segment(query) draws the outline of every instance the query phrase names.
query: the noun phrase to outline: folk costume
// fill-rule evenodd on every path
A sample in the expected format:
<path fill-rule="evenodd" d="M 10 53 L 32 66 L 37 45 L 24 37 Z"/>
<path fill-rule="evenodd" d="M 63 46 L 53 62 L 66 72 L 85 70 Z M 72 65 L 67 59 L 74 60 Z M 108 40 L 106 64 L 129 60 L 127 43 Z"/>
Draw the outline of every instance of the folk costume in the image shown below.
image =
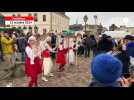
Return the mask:
<path fill-rule="evenodd" d="M 57 71 L 62 72 L 64 71 L 64 67 L 66 63 L 66 58 L 65 54 L 67 53 L 68 49 L 69 48 L 64 48 L 64 46 L 62 42 L 61 42 L 59 46 L 58 51 L 56 55 L 56 63 L 59 64 L 59 69 L 58 67 L 59 70 Z"/>
<path fill-rule="evenodd" d="M 76 47 L 75 43 L 71 43 L 73 44 L 69 47 L 68 57 L 70 58 L 68 58 L 69 62 L 69 64 L 75 64 L 75 57 Z"/>
<path fill-rule="evenodd" d="M 47 75 L 53 76 L 53 74 L 51 73 L 53 65 L 53 62 L 52 61 L 50 52 L 54 52 L 54 51 L 50 46 L 48 42 L 50 42 L 51 38 L 50 40 L 50 37 L 47 37 L 45 41 L 42 45 L 43 47 L 44 45 L 44 50 L 42 51 L 43 63 L 43 75 L 42 80 L 47 81 L 48 81 L 45 76 L 49 76 Z"/>
<path fill-rule="evenodd" d="M 37 81 L 39 72 L 40 74 L 41 72 L 41 67 L 42 65 L 41 60 L 39 56 L 39 53 L 38 55 L 36 51 L 36 54 L 35 54 L 33 46 L 29 43 L 26 47 L 25 52 L 26 50 L 26 55 L 25 68 L 25 72 L 27 76 L 31 78 L 31 79 L 28 86 L 30 87 L 34 86 L 32 85 L 38 86 Z M 31 36 L 29 39 L 29 41 L 33 40 L 31 41 L 36 41 L 35 37 Z"/>

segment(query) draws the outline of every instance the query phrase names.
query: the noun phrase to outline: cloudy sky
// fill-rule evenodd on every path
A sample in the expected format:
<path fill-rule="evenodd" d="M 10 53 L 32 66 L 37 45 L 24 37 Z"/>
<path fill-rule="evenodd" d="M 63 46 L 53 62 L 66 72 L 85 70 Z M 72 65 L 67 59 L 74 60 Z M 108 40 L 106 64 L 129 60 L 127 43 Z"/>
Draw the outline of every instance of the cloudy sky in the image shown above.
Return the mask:
<path fill-rule="evenodd" d="M 88 22 L 86 23 L 91 24 L 95 24 L 95 22 L 93 16 L 96 15 L 98 16 L 98 23 L 100 23 L 101 21 L 102 25 L 104 25 L 106 27 L 110 26 L 112 24 L 116 24 L 117 26 L 124 25 L 130 26 L 134 26 L 134 12 L 66 12 L 66 13 L 70 18 L 70 24 L 75 24 L 77 19 L 78 21 L 78 23 L 83 24 L 84 24 L 83 19 L 84 15 L 86 14 L 88 17 Z"/>

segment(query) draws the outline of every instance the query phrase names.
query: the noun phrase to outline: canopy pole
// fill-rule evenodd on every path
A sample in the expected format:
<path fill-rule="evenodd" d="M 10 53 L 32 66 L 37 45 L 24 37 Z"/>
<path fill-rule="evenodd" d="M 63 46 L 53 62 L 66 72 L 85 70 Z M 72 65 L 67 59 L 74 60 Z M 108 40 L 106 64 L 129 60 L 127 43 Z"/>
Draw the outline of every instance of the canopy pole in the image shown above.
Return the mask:
<path fill-rule="evenodd" d="M 69 66 L 69 36 L 67 36 L 68 38 L 68 68 Z"/>

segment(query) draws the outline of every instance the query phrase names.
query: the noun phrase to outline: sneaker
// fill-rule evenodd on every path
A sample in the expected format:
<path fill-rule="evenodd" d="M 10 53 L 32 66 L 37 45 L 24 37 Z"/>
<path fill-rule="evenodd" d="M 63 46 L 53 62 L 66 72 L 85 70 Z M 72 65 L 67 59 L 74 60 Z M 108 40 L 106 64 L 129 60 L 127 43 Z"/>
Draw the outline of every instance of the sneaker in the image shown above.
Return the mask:
<path fill-rule="evenodd" d="M 42 80 L 46 82 L 49 81 L 44 77 L 42 77 Z"/>
<path fill-rule="evenodd" d="M 51 74 L 48 76 L 53 77 L 54 76 L 53 73 L 49 73 Z"/>
<path fill-rule="evenodd" d="M 7 84 L 6 87 L 12 87 L 13 85 L 11 82 Z"/>

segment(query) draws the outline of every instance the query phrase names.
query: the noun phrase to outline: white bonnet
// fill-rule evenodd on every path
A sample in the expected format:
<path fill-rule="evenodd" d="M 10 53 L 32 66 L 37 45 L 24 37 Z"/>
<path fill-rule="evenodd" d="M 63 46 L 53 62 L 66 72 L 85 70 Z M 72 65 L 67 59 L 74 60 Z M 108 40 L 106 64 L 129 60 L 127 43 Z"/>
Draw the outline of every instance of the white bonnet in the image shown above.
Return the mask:
<path fill-rule="evenodd" d="M 28 42 L 31 41 L 36 41 L 36 38 L 34 36 L 30 36 L 32 37 L 29 37 Z"/>

